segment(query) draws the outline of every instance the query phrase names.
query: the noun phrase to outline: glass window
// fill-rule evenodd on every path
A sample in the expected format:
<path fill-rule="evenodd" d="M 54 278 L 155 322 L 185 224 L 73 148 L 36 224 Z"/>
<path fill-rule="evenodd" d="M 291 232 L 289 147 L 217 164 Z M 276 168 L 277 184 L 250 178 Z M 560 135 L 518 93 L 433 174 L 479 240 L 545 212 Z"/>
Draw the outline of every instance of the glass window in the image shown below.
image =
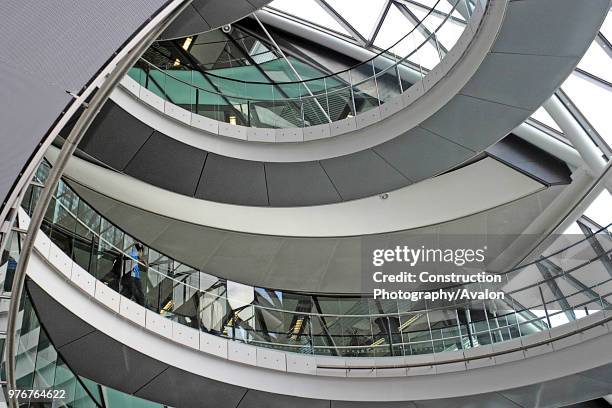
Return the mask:
<path fill-rule="evenodd" d="M 565 82 L 562 86 L 562 88 L 576 106 L 608 144 L 612 146 L 612 123 L 610 120 L 610 108 L 612 105 L 612 92 L 606 85 L 598 83 L 594 80 L 586 78 L 574 72 Z"/>
<path fill-rule="evenodd" d="M 322 27 L 348 36 L 349 35 L 339 23 L 313 0 L 303 0 L 299 1 L 291 0 L 275 0 L 268 6 L 274 8 Z"/>
<path fill-rule="evenodd" d="M 366 39 L 370 38 L 372 32 L 376 23 L 377 19 L 386 3 L 386 0 L 369 0 L 356 6 L 354 0 L 328 0 L 328 3 L 354 28 Z"/>
<path fill-rule="evenodd" d="M 532 114 L 531 118 L 543 124 L 556 130 L 561 133 L 563 133 L 562 131 L 558 125 L 548 113 L 544 108 L 540 107 L 537 111 Z"/>
<path fill-rule="evenodd" d="M 604 227 L 611 223 L 612 223 L 612 195 L 605 189 L 593 202 L 584 213 L 587 217 Z"/>
<path fill-rule="evenodd" d="M 597 41 L 594 41 L 589 48 L 587 52 L 583 57 L 578 65 L 579 68 L 609 82 L 612 82 L 612 69 L 610 69 L 610 65 L 612 62 L 608 54 Z"/>

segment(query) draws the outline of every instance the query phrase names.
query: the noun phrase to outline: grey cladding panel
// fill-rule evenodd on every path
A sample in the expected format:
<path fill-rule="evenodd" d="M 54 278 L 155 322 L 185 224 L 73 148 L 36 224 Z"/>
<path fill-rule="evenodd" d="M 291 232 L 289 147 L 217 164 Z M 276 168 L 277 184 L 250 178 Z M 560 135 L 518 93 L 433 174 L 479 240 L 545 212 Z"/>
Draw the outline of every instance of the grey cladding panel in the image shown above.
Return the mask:
<path fill-rule="evenodd" d="M 0 112 L 0 208 L 13 185 L 35 148 L 66 105 L 70 102 L 71 97 L 59 87 L 34 77 L 22 70 L 0 61 L 0 98 L 2 105 Z M 0 9 L 5 6 L 0 5 Z"/>
<path fill-rule="evenodd" d="M 0 15 L 2 19 L 0 26 L 0 97 L 3 103 L 0 115 L 2 148 L 0 152 L 0 208 L 20 172 L 26 165 L 38 145 L 71 99 L 65 91 L 79 92 L 122 44 L 164 4 L 166 0 L 90 0 L 68 1 L 4 0 L 0 2 Z"/>
<path fill-rule="evenodd" d="M 266 163 L 265 166 L 270 205 L 275 206 L 314 205 L 340 201 L 340 197 L 322 168 L 318 162 L 301 162 L 297 163 Z"/>
<path fill-rule="evenodd" d="M 196 376 L 174 367 L 170 368 L 157 377 L 137 392 L 136 396 L 152 401 L 158 401 L 171 406 L 185 408 L 235 408 L 246 392 L 245 388 L 240 387 Z"/>
<path fill-rule="evenodd" d="M 416 408 L 465 408 L 470 407 L 477 408 L 513 408 L 528 407 L 526 406 L 518 405 L 505 397 L 496 393 L 488 393 L 471 396 L 421 401 L 415 401 Z M 538 406 L 538 404 L 532 406 Z"/>
<path fill-rule="evenodd" d="M 209 153 L 200 182 L 195 195 L 199 198 L 220 202 L 243 205 L 263 206 L 268 205 L 266 186 L 266 180 L 263 163 L 259 162 L 236 159 Z"/>
<path fill-rule="evenodd" d="M 506 13 L 505 22 L 492 51 L 497 52 L 544 55 L 569 56 L 580 57 L 584 52 L 586 44 L 590 44 L 593 37 L 592 27 L 599 26 L 609 7 L 609 0 L 524 0 L 510 2 Z M 554 13 L 554 18 L 549 17 Z"/>
<path fill-rule="evenodd" d="M 249 390 L 240 403 L 237 408 L 320 408 L 330 408 L 330 400 L 320 400 L 308 399 L 284 395 L 276 394 L 253 390 Z"/>
<path fill-rule="evenodd" d="M 516 108 L 463 95 L 458 95 L 432 117 L 423 122 L 421 126 L 443 137 L 474 151 L 481 151 L 500 140 L 529 116 L 530 112 L 525 110 Z"/>
<path fill-rule="evenodd" d="M 576 396 L 579 395 L 585 400 L 593 399 L 612 393 L 612 384 L 607 384 L 600 379 L 594 379 L 580 375 L 565 377 L 555 380 L 499 392 L 505 397 L 519 405 L 525 407 L 534 407 L 543 404 L 539 401 L 548 401 L 547 406 L 563 407 L 576 401 Z"/>
<path fill-rule="evenodd" d="M 125 169 L 126 173 L 141 180 L 171 191 L 186 195 L 193 196 L 199 180 L 207 153 L 157 132 L 152 135 L 132 159 Z"/>
<path fill-rule="evenodd" d="M 343 200 L 349 200 L 377 194 L 397 189 L 405 186 L 410 183 L 406 178 L 372 150 L 368 149 L 352 154 L 327 160 L 321 161 L 321 164 L 339 192 Z"/>
<path fill-rule="evenodd" d="M 331 405 L 330 408 L 417 408 L 414 402 L 409 401 L 397 402 L 383 402 L 361 401 L 331 401 Z"/>
<path fill-rule="evenodd" d="M 267 4 L 272 0 L 194 0 L 192 5 L 181 14 L 159 38 L 170 39 L 189 36 L 189 35 L 201 33 L 241 19 Z"/>
<path fill-rule="evenodd" d="M 233 22 L 241 18 L 246 16 L 257 9 L 246 0 L 233 0 L 229 1 L 217 0 L 195 0 L 193 3 L 193 7 L 197 10 L 200 15 L 204 17 L 211 27 L 219 27 L 225 24 Z"/>
<path fill-rule="evenodd" d="M 283 244 L 283 238 L 271 236 L 261 235 L 254 239 L 239 233 L 227 233 L 213 254 L 202 268 L 212 275 L 229 277 L 234 275 L 239 281 L 245 271 L 249 271 L 249 275 L 253 277 L 253 281 L 263 281 L 271 263 Z"/>
<path fill-rule="evenodd" d="M 83 376 L 94 379 L 111 387 L 129 393 L 133 393 L 139 389 L 166 369 L 167 365 L 143 354 L 137 352 L 97 331 L 60 348 L 59 351 L 74 371 Z M 62 322 L 56 321 L 57 326 Z"/>
<path fill-rule="evenodd" d="M 322 282 L 322 278 L 325 274 L 338 244 L 340 240 L 333 238 L 290 238 L 285 240 L 279 252 L 274 258 L 269 267 L 269 272 L 265 280 L 258 286 L 274 288 L 278 288 L 281 282 L 280 275 L 288 287 L 309 287 L 318 292 Z M 354 279 L 350 282 L 343 281 L 341 286 L 346 287 L 355 283 Z M 341 290 L 336 293 L 345 293 Z M 356 275 L 359 271 L 354 271 Z"/>
<path fill-rule="evenodd" d="M 451 167 L 472 157 L 474 152 L 447 140 L 421 127 L 417 127 L 393 139 L 373 148 L 379 154 L 409 179 L 416 182 L 447 170 Z"/>
<path fill-rule="evenodd" d="M 467 95 L 534 111 L 548 98 L 569 74 L 579 60 L 573 57 L 562 57 L 492 53 L 487 56 L 479 68 L 478 74 L 470 80 L 462 90 L 461 94 Z"/>
<path fill-rule="evenodd" d="M 104 106 L 86 133 L 79 146 L 85 152 L 115 169 L 122 171 L 132 158 L 154 131 L 151 127 L 139 121 L 113 102 L 109 100 Z"/>
<path fill-rule="evenodd" d="M 161 39 L 170 39 L 182 37 L 188 34 L 205 32 L 211 29 L 210 25 L 206 22 L 202 16 L 193 8 L 193 4 L 192 4 L 184 10 L 160 36 Z"/>
<path fill-rule="evenodd" d="M 0 15 L 2 19 L 0 26 L 0 58 L 10 62 L 25 72 L 29 72 L 35 83 L 42 79 L 50 83 L 54 83 L 66 90 L 77 92 L 84 86 L 126 40 L 161 7 L 165 4 L 165 0 L 88 0 L 70 1 L 2 0 L 0 4 Z M 40 97 L 33 83 L 30 94 Z"/>

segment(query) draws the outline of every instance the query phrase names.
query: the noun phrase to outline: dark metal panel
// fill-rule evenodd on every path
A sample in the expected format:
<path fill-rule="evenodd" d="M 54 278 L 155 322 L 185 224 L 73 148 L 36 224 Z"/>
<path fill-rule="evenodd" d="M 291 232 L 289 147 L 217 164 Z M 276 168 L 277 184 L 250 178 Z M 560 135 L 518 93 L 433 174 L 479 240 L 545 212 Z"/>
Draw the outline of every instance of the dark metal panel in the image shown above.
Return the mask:
<path fill-rule="evenodd" d="M 94 327 L 74 317 L 74 315 L 64 308 L 59 307 L 56 301 L 45 293 L 41 288 L 32 281 L 28 279 L 26 285 L 29 293 L 35 304 L 36 313 L 42 321 L 52 318 L 63 323 L 49 328 L 53 331 L 53 343 L 58 348 L 80 338 L 96 331 Z"/>
<path fill-rule="evenodd" d="M 196 10 L 192 4 L 181 13 L 177 18 L 160 36 L 161 39 L 170 39 L 182 37 L 186 35 L 204 32 L 209 30 L 212 28 Z"/>
<path fill-rule="evenodd" d="M 438 408 L 442 407 L 447 408 L 485 407 L 498 408 L 522 408 L 522 406 L 517 404 L 501 395 L 496 393 L 490 393 L 486 394 L 483 394 L 471 396 L 422 401 L 416 401 L 416 408 Z M 539 405 L 530 405 L 534 407 Z"/>
<path fill-rule="evenodd" d="M 229 1 L 221 0 L 194 0 L 191 7 L 186 10 L 160 37 L 162 39 L 171 39 L 183 37 L 208 31 L 239 20 L 271 2 L 271 0 L 233 0 Z"/>
<path fill-rule="evenodd" d="M 322 408 L 330 408 L 330 400 L 323 400 L 307 399 L 285 395 L 275 394 L 253 390 L 248 390 L 248 391 L 238 406 L 238 408 Z M 391 405 L 389 408 L 393 408 Z"/>
<path fill-rule="evenodd" d="M 75 372 L 82 376 L 89 378 L 108 386 L 131 394 L 135 392 L 161 373 L 169 366 L 138 352 L 114 340 L 100 332 L 96 331 L 57 349 L 63 358 Z"/>
<path fill-rule="evenodd" d="M 485 150 L 488 154 L 519 171 L 530 176 L 547 185 L 562 185 L 571 183 L 571 171 L 564 162 L 516 136 L 511 134 L 498 143 Z"/>
<path fill-rule="evenodd" d="M 368 402 L 346 401 L 331 401 L 331 405 L 330 408 L 415 408 L 417 407 L 414 402 L 409 401 L 397 402 L 374 402 L 366 401 Z"/>
<path fill-rule="evenodd" d="M 195 197 L 214 201 L 234 204 L 259 206 L 268 205 L 266 181 L 263 163 L 232 158 L 209 153 L 200 182 L 196 191 Z"/>
<path fill-rule="evenodd" d="M 116 389 L 129 393 L 133 393 L 166 369 L 167 365 L 132 349 L 96 330 L 80 336 L 75 336 L 74 340 L 59 347 L 58 340 L 62 340 L 66 328 L 76 329 L 78 333 L 84 331 L 78 327 L 88 328 L 92 327 L 84 322 L 62 306 L 32 281 L 30 280 L 27 285 L 34 306 L 41 322 L 61 356 L 76 373 Z"/>
<path fill-rule="evenodd" d="M 104 106 L 86 133 L 79 146 L 83 151 L 113 168 L 122 171 L 128 163 L 152 134 L 154 129 L 143 123 L 109 100 Z"/>
<path fill-rule="evenodd" d="M 577 399 L 584 400 L 594 399 L 612 393 L 612 384 L 607 384 L 602 381 L 596 380 L 580 375 L 565 377 L 555 380 L 499 392 L 500 394 L 516 403 L 520 406 L 529 407 L 543 406 L 542 401 L 546 402 L 545 406 L 554 407 L 561 407 L 576 402 Z"/>
<path fill-rule="evenodd" d="M 201 16 L 203 16 L 211 27 L 219 27 L 225 24 L 231 23 L 242 18 L 258 9 L 246 0 L 234 0 L 230 1 L 216 0 L 194 0 L 193 6 Z"/>
<path fill-rule="evenodd" d="M 373 150 L 369 149 L 352 154 L 331 159 L 321 161 L 321 164 L 343 199 L 348 200 L 360 198 L 394 190 L 410 184 L 410 181 L 378 155 Z"/>
<path fill-rule="evenodd" d="M 452 166 L 468 159 L 474 155 L 472 151 L 439 136 L 421 127 L 417 127 L 400 136 L 373 148 L 376 152 L 408 178 L 413 181 L 419 181 L 447 170 Z"/>
<path fill-rule="evenodd" d="M 149 183 L 171 191 L 190 196 L 194 195 L 202 170 L 207 152 L 198 149 L 168 137 L 156 131 L 152 135 L 137 153 L 125 168 L 125 173 Z"/>
<path fill-rule="evenodd" d="M 174 367 L 171 367 L 137 392 L 136 396 L 152 401 L 162 402 L 167 405 L 184 408 L 235 408 L 246 392 L 244 388 L 197 376 Z"/>
<path fill-rule="evenodd" d="M 331 182 L 318 162 L 301 162 L 297 163 L 266 163 L 265 167 L 269 197 L 270 206 L 293 206 L 316 205 L 323 203 L 339 202 L 341 199 Z"/>

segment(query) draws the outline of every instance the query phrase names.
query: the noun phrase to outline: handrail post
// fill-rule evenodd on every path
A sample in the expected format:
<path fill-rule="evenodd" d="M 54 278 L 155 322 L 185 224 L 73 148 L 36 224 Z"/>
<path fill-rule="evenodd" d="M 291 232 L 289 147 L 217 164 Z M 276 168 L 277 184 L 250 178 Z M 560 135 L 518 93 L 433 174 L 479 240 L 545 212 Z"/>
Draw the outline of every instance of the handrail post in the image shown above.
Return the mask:
<path fill-rule="evenodd" d="M 552 326 L 549 314 L 544 297 L 541 285 L 538 285 L 539 292 L 541 299 L 543 307 L 546 317 L 549 329 L 553 327 Z"/>

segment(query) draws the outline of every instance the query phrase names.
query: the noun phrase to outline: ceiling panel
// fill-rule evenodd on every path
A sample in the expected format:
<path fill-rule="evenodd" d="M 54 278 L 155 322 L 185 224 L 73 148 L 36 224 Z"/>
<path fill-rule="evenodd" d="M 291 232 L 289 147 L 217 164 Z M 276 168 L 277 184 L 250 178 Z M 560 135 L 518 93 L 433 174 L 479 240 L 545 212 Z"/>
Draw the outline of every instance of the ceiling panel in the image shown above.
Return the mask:
<path fill-rule="evenodd" d="M 195 197 L 214 201 L 234 204 L 263 206 L 268 204 L 264 163 L 231 158 L 209 153 L 200 182 L 196 191 Z"/>
<path fill-rule="evenodd" d="M 156 131 L 147 141 L 131 160 L 125 169 L 125 173 L 146 182 L 177 193 L 192 196 L 196 190 L 207 153 L 168 137 Z"/>
<path fill-rule="evenodd" d="M 270 205 L 273 206 L 296 206 L 313 205 L 340 201 L 340 197 L 326 174 L 321 166 L 318 162 L 300 162 L 296 163 L 266 163 L 265 167 Z"/>

